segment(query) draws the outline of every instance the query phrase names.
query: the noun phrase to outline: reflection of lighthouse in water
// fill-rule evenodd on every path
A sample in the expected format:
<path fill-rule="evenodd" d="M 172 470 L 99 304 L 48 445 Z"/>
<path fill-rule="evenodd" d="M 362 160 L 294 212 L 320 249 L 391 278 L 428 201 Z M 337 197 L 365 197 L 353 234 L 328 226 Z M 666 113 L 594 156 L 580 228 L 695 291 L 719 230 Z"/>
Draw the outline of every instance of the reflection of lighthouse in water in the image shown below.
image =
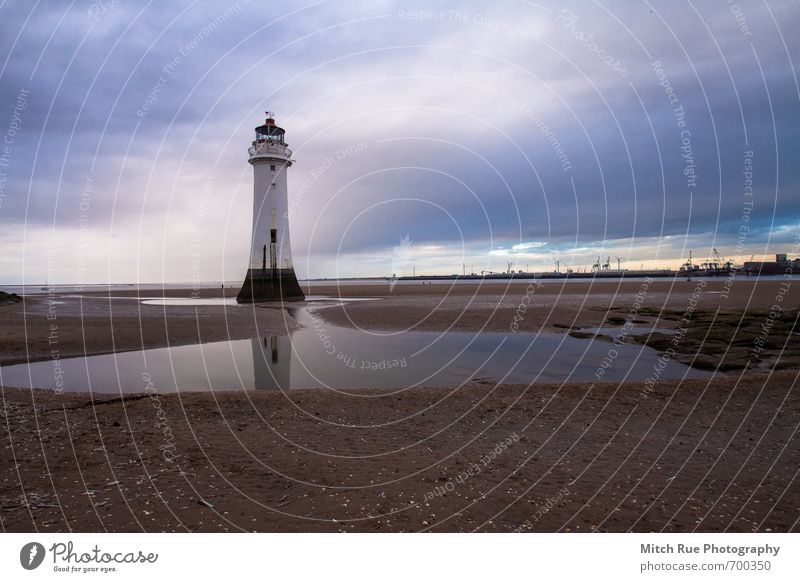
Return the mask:
<path fill-rule="evenodd" d="M 251 339 L 253 355 L 255 389 L 290 389 L 291 361 L 291 338 L 287 335 L 265 337 L 261 340 L 257 338 Z"/>
<path fill-rule="evenodd" d="M 287 172 L 292 163 L 290 150 L 284 140 L 285 130 L 277 126 L 269 112 L 265 123 L 255 129 L 255 139 L 249 149 L 249 161 L 254 171 L 254 193 L 251 253 L 244 283 L 237 297 L 239 303 L 304 300 L 304 294 L 297 281 L 292 260 L 289 227 Z"/>

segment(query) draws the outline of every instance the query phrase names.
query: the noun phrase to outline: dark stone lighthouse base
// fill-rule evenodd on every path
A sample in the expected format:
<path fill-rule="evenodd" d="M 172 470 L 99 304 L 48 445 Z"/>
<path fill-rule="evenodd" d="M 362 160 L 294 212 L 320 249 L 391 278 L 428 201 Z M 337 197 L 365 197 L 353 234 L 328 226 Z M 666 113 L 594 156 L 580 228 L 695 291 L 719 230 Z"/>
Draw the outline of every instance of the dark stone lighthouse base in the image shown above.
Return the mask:
<path fill-rule="evenodd" d="M 298 282 L 293 269 L 278 269 L 274 270 L 248 269 L 245 281 L 237 297 L 237 303 L 248 303 L 294 301 L 303 301 L 305 296 Z"/>

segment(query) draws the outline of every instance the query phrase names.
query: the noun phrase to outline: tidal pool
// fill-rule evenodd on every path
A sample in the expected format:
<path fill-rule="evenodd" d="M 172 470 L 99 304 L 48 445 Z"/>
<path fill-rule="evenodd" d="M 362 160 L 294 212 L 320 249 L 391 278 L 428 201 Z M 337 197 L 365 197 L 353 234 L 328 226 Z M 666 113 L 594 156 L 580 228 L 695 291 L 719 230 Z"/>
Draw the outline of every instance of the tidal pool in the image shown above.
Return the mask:
<path fill-rule="evenodd" d="M 662 362 L 657 351 L 637 344 L 618 345 L 598 339 L 574 338 L 561 333 L 372 332 L 329 325 L 312 309 L 299 308 L 296 313 L 303 328 L 291 334 L 64 359 L 59 362 L 47 361 L 0 367 L 0 384 L 10 387 L 27 387 L 101 393 L 252 390 L 313 388 L 346 391 L 368 388 L 399 389 L 416 386 L 451 386 L 470 381 L 486 383 L 528 383 L 590 382 L 598 380 L 597 371 L 604 365 L 601 381 L 644 380 L 656 374 L 658 379 L 707 378 L 713 373 L 692 369 L 675 361 Z"/>

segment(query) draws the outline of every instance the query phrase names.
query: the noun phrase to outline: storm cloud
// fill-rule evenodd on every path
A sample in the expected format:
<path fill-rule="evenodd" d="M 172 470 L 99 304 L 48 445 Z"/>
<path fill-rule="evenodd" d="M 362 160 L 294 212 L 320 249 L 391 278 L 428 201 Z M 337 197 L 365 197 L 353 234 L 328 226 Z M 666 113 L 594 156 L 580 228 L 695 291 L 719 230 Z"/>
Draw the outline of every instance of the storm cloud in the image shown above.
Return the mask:
<path fill-rule="evenodd" d="M 800 15 L 797 2 L 526 2 L 237 2 L 230 3 L 98 1 L 7 3 L 0 10 L 0 88 L 2 147 L 0 163 L 0 283 L 53 281 L 120 282 L 189 281 L 198 265 L 206 282 L 242 278 L 249 250 L 252 174 L 245 153 L 266 109 L 275 112 L 296 158 L 289 175 L 293 251 L 300 277 L 389 275 L 399 245 L 418 272 L 451 273 L 465 268 L 501 270 L 508 262 L 539 269 L 592 264 L 598 256 L 618 256 L 627 266 L 677 264 L 692 248 L 699 258 L 716 249 L 737 259 L 789 251 L 798 233 L 800 156 L 800 91 L 796 77 Z"/>

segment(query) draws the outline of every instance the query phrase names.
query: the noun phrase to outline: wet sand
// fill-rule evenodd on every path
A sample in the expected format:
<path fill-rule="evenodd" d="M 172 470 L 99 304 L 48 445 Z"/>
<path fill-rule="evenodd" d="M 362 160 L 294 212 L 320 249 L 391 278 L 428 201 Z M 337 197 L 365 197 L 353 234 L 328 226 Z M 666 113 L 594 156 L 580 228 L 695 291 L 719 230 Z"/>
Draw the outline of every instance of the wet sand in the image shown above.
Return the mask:
<path fill-rule="evenodd" d="M 128 292 L 38 295 L 27 296 L 24 302 L 0 306 L 0 365 L 69 357 L 256 337 L 260 330 L 269 331 L 271 335 L 285 335 L 296 326 L 291 309 L 272 305 L 214 306 L 175 306 L 143 305 L 140 300 L 157 297 L 190 298 L 193 290 L 141 291 L 132 290 Z M 224 298 L 221 289 L 201 289 L 198 298 L 206 299 Z M 235 299 L 236 290 L 226 289 L 225 293 Z"/>
<path fill-rule="evenodd" d="M 324 310 L 323 317 L 332 324 L 387 331 L 394 330 L 533 332 L 567 332 L 574 336 L 642 343 L 694 368 L 711 371 L 800 369 L 800 323 L 797 318 L 800 305 L 800 281 L 739 279 L 731 283 L 725 277 L 707 280 L 668 280 L 608 282 L 549 281 L 540 285 L 522 284 L 446 285 L 323 286 L 314 288 L 317 293 L 347 297 L 370 295 L 382 298 L 377 302 L 348 303 Z M 654 333 L 632 335 L 625 322 L 633 327 L 655 329 Z"/>
<path fill-rule="evenodd" d="M 472 385 L 454 389 L 415 389 L 392 395 L 373 390 L 346 397 L 331 391 L 254 392 L 131 396 L 124 399 L 3 388 L 0 520 L 5 531 L 763 531 L 797 531 L 800 514 L 797 371 L 789 359 L 781 372 L 768 357 L 758 366 L 707 381 L 575 385 Z M 726 294 L 723 280 L 708 283 L 693 301 L 697 282 L 654 281 L 643 293 L 641 282 L 549 282 L 531 292 L 527 285 L 418 285 L 312 286 L 312 294 L 383 298 L 378 302 L 348 303 L 319 311 L 328 322 L 377 329 L 509 330 L 513 322 L 521 330 L 574 331 L 634 318 L 661 327 L 676 329 L 692 300 L 706 330 L 719 330 L 714 316 L 768 321 L 782 282 L 737 281 Z M 296 324 L 290 310 L 271 307 L 146 307 L 122 294 L 57 299 L 58 347 L 63 356 L 285 333 Z M 50 358 L 48 297 L 28 298 L 23 304 L 0 305 L 0 363 Z M 790 341 L 800 293 L 792 287 L 783 296 L 770 350 L 793 357 L 795 346 Z M 686 350 L 695 350 L 697 337 L 687 335 Z M 221 290 L 203 290 L 203 297 L 220 296 Z M 167 296 L 188 296 L 188 291 L 172 291 Z"/>
<path fill-rule="evenodd" d="M 576 327 L 591 327 L 603 325 L 611 317 L 637 318 L 669 328 L 676 326 L 673 312 L 683 314 L 689 307 L 694 295 L 698 294 L 694 309 L 703 312 L 729 311 L 742 313 L 747 311 L 770 309 L 785 284 L 782 280 L 756 281 L 752 279 L 737 279 L 731 286 L 724 277 L 705 281 L 696 281 L 656 279 L 651 282 L 633 281 L 611 282 L 547 281 L 538 286 L 524 283 L 500 284 L 495 282 L 480 284 L 383 285 L 336 285 L 315 284 L 312 289 L 315 294 L 348 297 L 382 297 L 383 301 L 345 304 L 341 308 L 325 310 L 325 318 L 332 323 L 384 330 L 409 329 L 439 331 L 445 329 L 468 331 L 510 331 L 515 314 L 521 316 L 517 321 L 519 331 L 555 331 Z M 786 311 L 796 311 L 800 306 L 800 281 L 793 281 L 784 295 L 781 304 Z M 670 317 L 658 317 L 664 313 Z"/>
<path fill-rule="evenodd" d="M 415 389 L 390 397 L 375 392 L 356 398 L 319 391 L 199 394 L 117 399 L 4 390 L 1 513 L 4 531 L 545 531 L 797 531 L 800 514 L 800 444 L 797 433 L 800 408 L 794 373 L 781 372 L 770 376 L 660 384 L 651 392 L 642 384 L 583 386 L 466 386 L 455 392 L 445 389 Z"/>
<path fill-rule="evenodd" d="M 327 307 L 322 315 L 329 323 L 376 330 L 561 331 L 604 325 L 611 318 L 636 318 L 645 323 L 669 329 L 675 327 L 700 282 L 658 280 L 648 283 L 633 281 L 616 282 L 548 281 L 537 287 L 522 283 L 446 284 L 419 284 L 335 285 L 319 283 L 304 286 L 308 294 L 347 298 L 377 297 L 381 301 L 348 303 L 340 307 Z M 141 304 L 137 299 L 162 297 L 186 298 L 192 295 L 191 289 L 139 290 L 83 293 L 83 299 L 74 294 L 30 295 L 21 303 L 0 305 L 0 364 L 50 359 L 54 348 L 64 357 L 254 337 L 258 335 L 284 335 L 296 325 L 292 304 L 285 308 L 268 305 L 167 307 Z M 737 280 L 727 291 L 724 278 L 706 283 L 696 308 L 700 312 L 734 315 L 771 308 L 781 289 L 782 281 Z M 800 304 L 800 281 L 784 297 L 783 308 L 794 317 Z M 199 299 L 234 298 L 237 289 L 200 289 Z"/>

